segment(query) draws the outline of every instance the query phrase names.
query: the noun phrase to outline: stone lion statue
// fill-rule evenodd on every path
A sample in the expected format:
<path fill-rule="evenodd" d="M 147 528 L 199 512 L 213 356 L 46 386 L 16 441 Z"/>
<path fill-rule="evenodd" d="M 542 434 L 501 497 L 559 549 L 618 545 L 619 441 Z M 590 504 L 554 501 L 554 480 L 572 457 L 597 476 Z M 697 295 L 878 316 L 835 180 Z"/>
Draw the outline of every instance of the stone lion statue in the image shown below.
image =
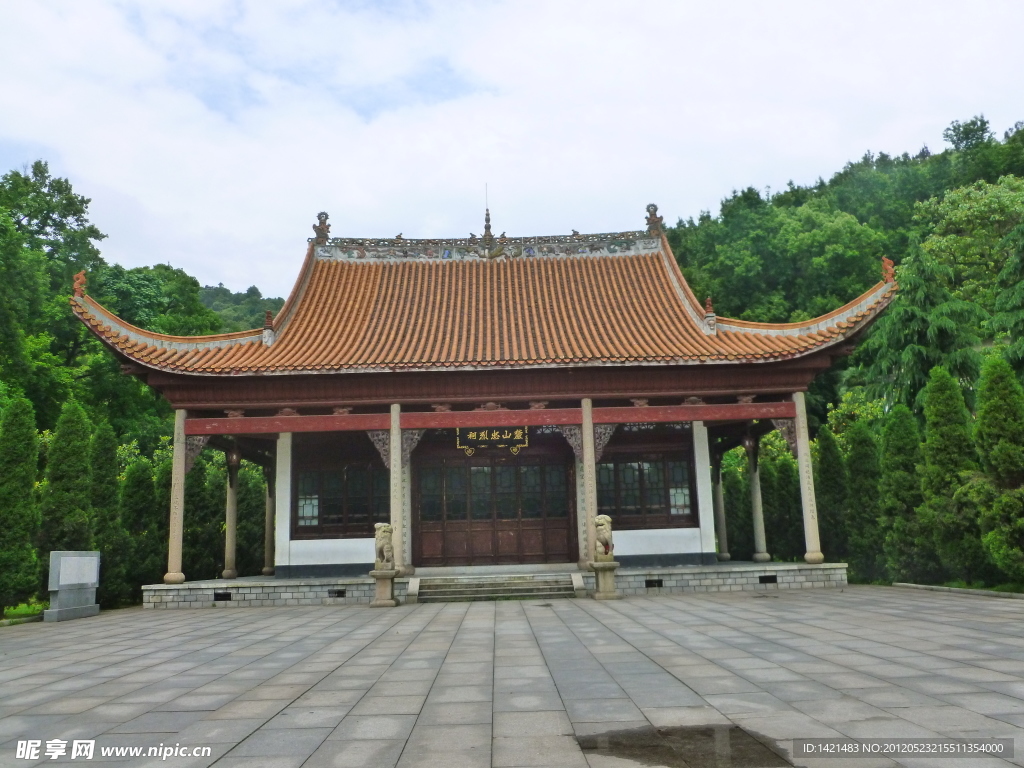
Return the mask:
<path fill-rule="evenodd" d="M 394 553 L 392 539 L 393 528 L 390 524 L 384 523 L 375 523 L 375 536 L 376 568 L 379 570 L 390 570 L 394 569 Z"/>
<path fill-rule="evenodd" d="M 596 554 L 599 556 L 606 556 L 610 558 L 613 553 L 614 547 L 612 535 L 612 519 L 607 515 L 598 515 L 595 520 L 596 526 Z"/>

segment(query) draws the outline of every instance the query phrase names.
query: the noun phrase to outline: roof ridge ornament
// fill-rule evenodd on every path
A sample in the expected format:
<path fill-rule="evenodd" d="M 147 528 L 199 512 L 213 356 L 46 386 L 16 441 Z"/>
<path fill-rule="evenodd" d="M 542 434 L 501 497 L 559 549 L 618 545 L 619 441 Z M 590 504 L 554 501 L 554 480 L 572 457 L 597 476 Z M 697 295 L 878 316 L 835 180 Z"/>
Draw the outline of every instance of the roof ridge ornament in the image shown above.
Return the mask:
<path fill-rule="evenodd" d="M 328 222 L 329 215 L 327 212 L 321 211 L 317 216 L 318 223 L 313 226 L 315 237 L 314 241 L 315 245 L 327 245 L 329 239 L 331 226 Z"/>
<path fill-rule="evenodd" d="M 276 334 L 273 328 L 273 315 L 271 311 L 266 309 L 265 314 L 264 326 L 262 334 L 262 341 L 267 346 L 271 346 L 274 342 L 276 338 Z"/>
<path fill-rule="evenodd" d="M 86 288 L 86 271 L 82 270 L 74 276 L 74 296 L 77 298 L 81 298 L 84 296 Z"/>
<path fill-rule="evenodd" d="M 653 234 L 662 234 L 663 230 L 663 217 L 658 215 L 658 206 L 653 203 L 646 205 L 646 209 L 648 214 L 646 220 L 648 233 Z"/>
<path fill-rule="evenodd" d="M 717 331 L 716 322 L 716 315 L 713 308 L 712 297 L 709 295 L 706 299 L 705 303 L 704 324 L 704 330 L 707 335 L 716 335 Z"/>
<path fill-rule="evenodd" d="M 895 276 L 894 261 L 886 257 L 882 257 L 882 265 L 883 281 L 886 283 L 896 283 Z"/>

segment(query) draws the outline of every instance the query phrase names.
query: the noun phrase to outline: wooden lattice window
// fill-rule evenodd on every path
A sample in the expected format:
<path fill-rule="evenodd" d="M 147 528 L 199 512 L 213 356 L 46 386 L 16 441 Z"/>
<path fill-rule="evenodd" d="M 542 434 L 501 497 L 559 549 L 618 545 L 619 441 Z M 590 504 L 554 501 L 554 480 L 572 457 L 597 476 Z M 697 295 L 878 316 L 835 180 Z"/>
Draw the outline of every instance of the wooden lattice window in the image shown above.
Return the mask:
<path fill-rule="evenodd" d="M 690 463 L 685 455 L 645 454 L 641 455 L 619 455 L 605 458 L 597 467 L 598 513 L 612 516 L 614 528 L 629 529 L 697 526 L 698 522 L 694 504 L 695 492 Z"/>

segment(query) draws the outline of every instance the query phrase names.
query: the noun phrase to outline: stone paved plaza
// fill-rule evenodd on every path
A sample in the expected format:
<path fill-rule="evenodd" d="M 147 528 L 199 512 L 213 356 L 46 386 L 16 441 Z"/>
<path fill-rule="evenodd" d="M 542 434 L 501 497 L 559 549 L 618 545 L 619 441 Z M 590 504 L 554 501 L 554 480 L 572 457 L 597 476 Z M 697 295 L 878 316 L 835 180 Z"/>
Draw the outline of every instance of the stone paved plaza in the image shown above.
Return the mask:
<path fill-rule="evenodd" d="M 1024 757 L 1024 601 L 876 587 L 835 590 L 666 596 L 601 603 L 590 600 L 429 604 L 380 611 L 361 606 L 106 612 L 97 617 L 56 624 L 29 624 L 0 628 L 0 766 L 32 765 L 15 754 L 18 739 L 96 739 L 98 753 L 88 764 L 102 763 L 98 747 L 170 744 L 212 747 L 209 758 L 122 758 L 121 765 L 298 767 L 537 766 L 610 768 L 641 763 L 582 751 L 575 737 L 653 726 L 739 725 L 785 755 L 794 737 L 869 737 L 998 736 L 1015 738 L 1019 765 Z M 796 761 L 801 765 L 1005 766 L 997 759 L 884 760 Z M 703 765 L 731 766 L 730 759 L 718 756 Z M 62 758 L 40 764 L 85 763 Z"/>

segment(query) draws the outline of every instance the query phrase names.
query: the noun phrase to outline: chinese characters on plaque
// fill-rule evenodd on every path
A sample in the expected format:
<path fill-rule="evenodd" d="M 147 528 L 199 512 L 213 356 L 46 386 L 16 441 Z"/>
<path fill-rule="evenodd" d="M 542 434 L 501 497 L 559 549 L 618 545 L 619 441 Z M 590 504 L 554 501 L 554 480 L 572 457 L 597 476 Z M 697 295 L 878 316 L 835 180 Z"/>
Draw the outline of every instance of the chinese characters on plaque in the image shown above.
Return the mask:
<path fill-rule="evenodd" d="M 507 448 L 514 456 L 529 444 L 528 427 L 505 427 L 503 428 L 456 428 L 456 447 L 465 452 L 467 456 L 472 456 L 478 448 Z"/>

